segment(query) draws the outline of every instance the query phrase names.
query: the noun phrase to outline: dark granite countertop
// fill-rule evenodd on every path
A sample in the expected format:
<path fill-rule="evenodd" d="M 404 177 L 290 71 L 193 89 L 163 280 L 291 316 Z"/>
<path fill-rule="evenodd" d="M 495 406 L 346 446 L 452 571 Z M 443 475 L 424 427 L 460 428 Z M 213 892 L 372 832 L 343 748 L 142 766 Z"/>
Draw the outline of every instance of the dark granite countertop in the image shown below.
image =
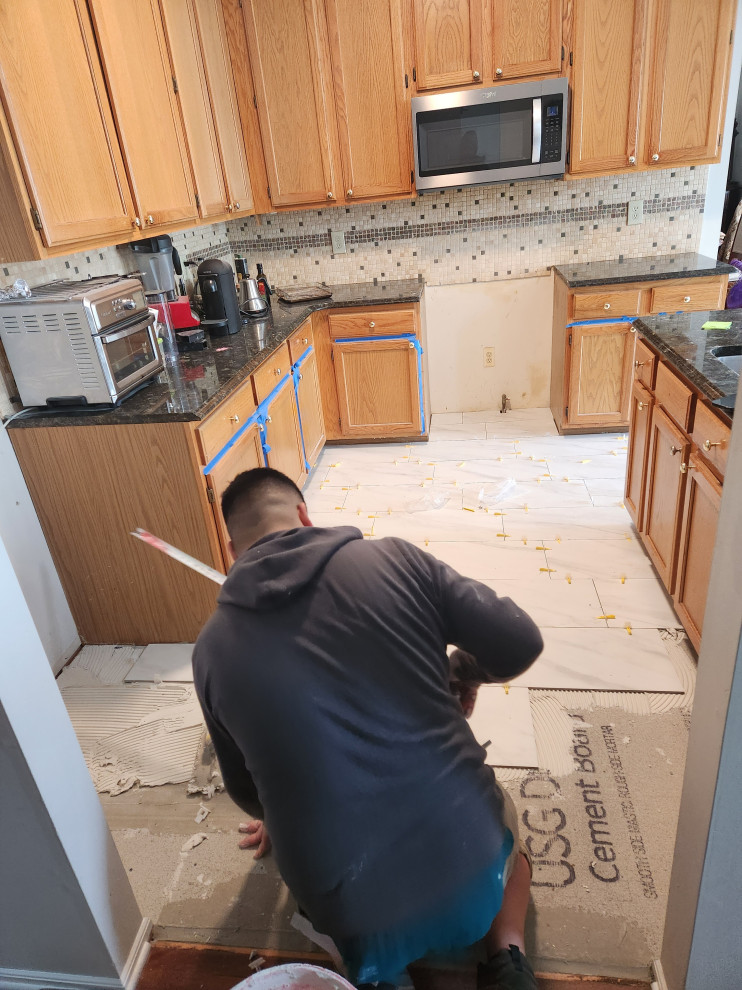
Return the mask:
<path fill-rule="evenodd" d="M 711 348 L 721 345 L 742 345 L 742 309 L 670 314 L 637 318 L 634 323 L 640 335 L 690 382 L 715 405 L 732 416 L 740 377 L 710 353 Z M 703 329 L 703 324 L 710 322 L 731 322 L 730 330 Z"/>
<path fill-rule="evenodd" d="M 555 266 L 554 270 L 563 281 L 571 288 L 606 285 L 626 282 L 662 280 L 683 277 L 698 277 L 732 273 L 736 271 L 732 266 L 705 256 L 693 253 L 681 254 L 585 263 Z"/>
<path fill-rule="evenodd" d="M 62 411 L 50 414 L 22 416 L 9 423 L 9 428 L 27 428 L 41 426 L 108 425 L 202 420 L 233 392 L 274 350 L 282 344 L 311 313 L 321 309 L 419 302 L 425 285 L 422 281 L 409 279 L 374 283 L 357 283 L 329 286 L 333 297 L 306 302 L 288 304 L 274 299 L 269 317 L 252 321 L 235 334 L 222 337 L 208 337 L 207 346 L 202 350 L 179 353 L 166 361 L 165 372 L 117 406 L 74 414 Z"/>

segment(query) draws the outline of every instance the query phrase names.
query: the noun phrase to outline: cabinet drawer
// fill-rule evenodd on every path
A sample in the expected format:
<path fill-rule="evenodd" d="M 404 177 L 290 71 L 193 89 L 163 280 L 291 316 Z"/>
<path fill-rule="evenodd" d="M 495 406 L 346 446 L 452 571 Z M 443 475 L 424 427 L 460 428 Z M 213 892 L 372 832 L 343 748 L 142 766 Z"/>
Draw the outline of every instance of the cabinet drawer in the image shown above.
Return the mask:
<path fill-rule="evenodd" d="M 573 319 L 577 320 L 606 317 L 617 317 L 627 315 L 638 315 L 640 311 L 641 289 L 631 289 L 629 290 L 613 290 L 598 292 L 575 293 L 573 297 Z"/>
<path fill-rule="evenodd" d="M 415 315 L 412 309 L 392 312 L 362 312 L 351 314 L 332 314 L 328 316 L 330 335 L 332 339 L 348 337 L 383 336 L 389 336 L 397 334 L 415 333 Z"/>
<path fill-rule="evenodd" d="M 257 401 L 262 402 L 275 387 L 283 376 L 289 373 L 291 365 L 288 345 L 284 342 L 271 356 L 252 376 Z"/>
<path fill-rule="evenodd" d="M 684 281 L 670 280 L 666 284 L 652 288 L 650 307 L 651 313 L 664 312 L 712 310 L 723 307 L 725 280 L 718 278 Z"/>
<path fill-rule="evenodd" d="M 657 368 L 655 394 L 657 403 L 661 405 L 670 417 L 684 430 L 688 430 L 693 399 L 693 392 L 661 361 Z"/>
<path fill-rule="evenodd" d="M 296 362 L 306 350 L 309 347 L 313 346 L 314 340 L 311 325 L 311 321 L 307 320 L 288 340 L 289 351 L 292 364 Z"/>
<path fill-rule="evenodd" d="M 650 390 L 654 390 L 657 361 L 657 357 L 641 339 L 637 339 L 634 360 L 634 379 L 640 382 Z"/>
<path fill-rule="evenodd" d="M 221 403 L 214 413 L 202 422 L 197 429 L 203 462 L 207 464 L 256 409 L 252 386 L 249 378 L 234 394 Z"/>
<path fill-rule="evenodd" d="M 694 421 L 694 427 L 690 437 L 699 448 L 699 452 L 716 470 L 723 477 L 727 461 L 729 442 L 731 431 L 729 427 L 721 421 L 715 413 L 699 401 L 696 406 Z"/>

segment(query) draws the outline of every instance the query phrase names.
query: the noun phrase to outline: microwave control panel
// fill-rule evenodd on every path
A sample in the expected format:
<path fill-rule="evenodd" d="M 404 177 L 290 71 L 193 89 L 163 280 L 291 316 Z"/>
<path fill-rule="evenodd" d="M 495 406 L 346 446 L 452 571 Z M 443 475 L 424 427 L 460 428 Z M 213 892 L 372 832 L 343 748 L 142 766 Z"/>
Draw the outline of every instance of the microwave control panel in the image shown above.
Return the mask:
<path fill-rule="evenodd" d="M 542 99 L 542 129 L 540 162 L 545 163 L 559 161 L 561 157 L 563 126 L 563 99 L 560 94 Z"/>

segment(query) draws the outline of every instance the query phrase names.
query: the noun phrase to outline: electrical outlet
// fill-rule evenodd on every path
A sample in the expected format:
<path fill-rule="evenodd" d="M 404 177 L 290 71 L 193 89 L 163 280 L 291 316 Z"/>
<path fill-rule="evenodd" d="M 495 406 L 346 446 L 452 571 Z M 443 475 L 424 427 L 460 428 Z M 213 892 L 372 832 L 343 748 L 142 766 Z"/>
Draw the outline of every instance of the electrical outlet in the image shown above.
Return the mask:
<path fill-rule="evenodd" d="M 494 354 L 494 347 L 490 346 L 485 346 L 483 349 L 483 359 L 484 367 L 494 367 L 495 363 Z"/>
<path fill-rule="evenodd" d="M 346 249 L 345 236 L 343 231 L 331 231 L 332 250 L 333 254 L 339 254 L 346 253 Z"/>
<path fill-rule="evenodd" d="M 643 201 L 634 199 L 631 199 L 628 204 L 627 225 L 639 224 L 643 222 Z"/>

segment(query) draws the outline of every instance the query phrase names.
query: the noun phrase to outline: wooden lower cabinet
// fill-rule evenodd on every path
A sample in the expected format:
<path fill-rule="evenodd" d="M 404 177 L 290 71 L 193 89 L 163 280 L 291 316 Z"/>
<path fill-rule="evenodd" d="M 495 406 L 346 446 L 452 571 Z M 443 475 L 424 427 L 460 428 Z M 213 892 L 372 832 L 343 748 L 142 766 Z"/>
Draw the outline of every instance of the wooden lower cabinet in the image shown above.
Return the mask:
<path fill-rule="evenodd" d="M 696 455 L 691 455 L 688 465 L 687 480 L 678 558 L 678 566 L 674 597 L 675 607 L 696 650 L 700 649 L 700 643 L 722 492 L 722 485 Z"/>
<path fill-rule="evenodd" d="M 644 540 L 646 548 L 669 594 L 674 592 L 678 545 L 690 443 L 687 438 L 662 409 L 657 407 L 653 413 L 650 431 L 650 443 L 647 474 L 647 488 L 644 521 Z"/>
<path fill-rule="evenodd" d="M 343 435 L 347 437 L 385 437 L 420 434 L 422 429 L 418 359 L 415 345 L 406 340 L 379 340 L 333 343 L 332 350 L 340 420 Z"/>
<path fill-rule="evenodd" d="M 229 537 L 221 510 L 221 497 L 232 480 L 241 472 L 264 466 L 264 462 L 259 429 L 256 424 L 247 430 L 234 445 L 221 459 L 206 477 L 214 512 L 215 519 L 225 563 L 228 568 L 231 558 L 229 547 Z"/>
<path fill-rule="evenodd" d="M 303 361 L 299 370 L 299 379 L 297 385 L 297 392 L 299 412 L 301 420 L 305 454 L 310 469 L 313 467 L 325 443 L 324 421 L 318 375 L 316 354 L 312 352 Z"/>
<path fill-rule="evenodd" d="M 628 323 L 608 323 L 575 326 L 570 329 L 569 358 L 569 387 L 566 420 L 570 427 L 587 428 L 625 425 L 628 421 L 632 363 L 635 338 Z"/>
<path fill-rule="evenodd" d="M 285 474 L 301 487 L 306 479 L 308 473 L 305 468 L 302 448 L 299 415 L 293 388 L 290 380 L 268 405 L 265 429 L 265 439 L 267 446 L 266 460 L 268 466 Z"/>
<path fill-rule="evenodd" d="M 653 395 L 639 382 L 634 380 L 631 397 L 631 409 L 625 493 L 624 503 L 637 529 L 641 532 L 643 528 L 644 497 L 651 430 L 652 409 L 654 404 Z"/>

